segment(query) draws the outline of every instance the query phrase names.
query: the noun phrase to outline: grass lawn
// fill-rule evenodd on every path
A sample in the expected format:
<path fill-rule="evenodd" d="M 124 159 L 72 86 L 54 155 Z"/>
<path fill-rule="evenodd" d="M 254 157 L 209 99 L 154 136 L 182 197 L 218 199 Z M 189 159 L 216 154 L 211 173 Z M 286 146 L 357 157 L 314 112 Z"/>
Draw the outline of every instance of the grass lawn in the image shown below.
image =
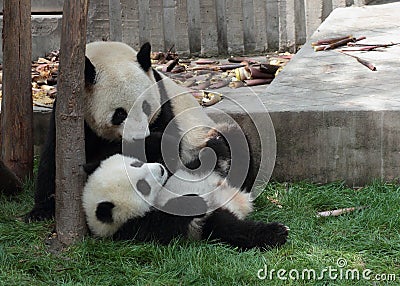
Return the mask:
<path fill-rule="evenodd" d="M 45 240 L 54 226 L 54 221 L 28 224 L 21 221 L 21 216 L 30 210 L 33 203 L 33 188 L 28 183 L 25 193 L 12 200 L 0 196 L 0 285 L 400 285 L 400 185 L 377 182 L 360 189 L 350 189 L 339 183 L 320 186 L 306 183 L 288 184 L 271 183 L 256 201 L 256 210 L 251 218 L 266 221 L 281 221 L 291 228 L 289 242 L 281 248 L 263 252 L 258 250 L 239 252 L 221 244 L 176 240 L 168 246 L 160 246 L 154 243 L 138 244 L 89 238 L 57 254 L 49 253 Z M 366 208 L 336 217 L 316 218 L 316 212 L 354 206 L 365 206 Z M 363 280 L 363 272 L 371 280 Z M 394 278 L 391 274 L 395 274 L 398 281 L 389 281 Z"/>

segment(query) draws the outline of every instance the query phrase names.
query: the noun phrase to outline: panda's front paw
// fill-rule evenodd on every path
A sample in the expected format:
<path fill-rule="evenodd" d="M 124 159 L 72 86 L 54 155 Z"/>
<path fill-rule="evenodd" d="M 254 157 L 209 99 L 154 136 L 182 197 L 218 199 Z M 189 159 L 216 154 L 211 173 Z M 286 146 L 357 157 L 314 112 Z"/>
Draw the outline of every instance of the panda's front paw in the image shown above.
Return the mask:
<path fill-rule="evenodd" d="M 29 223 L 31 222 L 40 221 L 49 220 L 54 218 L 54 210 L 52 209 L 47 208 L 35 207 L 25 216 L 25 222 Z"/>
<path fill-rule="evenodd" d="M 282 245 L 286 243 L 288 237 L 289 231 L 289 227 L 277 222 L 273 222 L 265 225 L 264 234 L 263 233 L 264 240 L 261 246 L 266 248 L 277 247 Z"/>
<path fill-rule="evenodd" d="M 175 214 L 181 216 L 192 217 L 194 218 L 199 217 L 203 217 L 207 210 L 207 204 L 203 198 L 195 194 L 187 194 L 182 196 L 174 198 L 168 201 L 162 208 L 163 211 L 171 214 Z"/>

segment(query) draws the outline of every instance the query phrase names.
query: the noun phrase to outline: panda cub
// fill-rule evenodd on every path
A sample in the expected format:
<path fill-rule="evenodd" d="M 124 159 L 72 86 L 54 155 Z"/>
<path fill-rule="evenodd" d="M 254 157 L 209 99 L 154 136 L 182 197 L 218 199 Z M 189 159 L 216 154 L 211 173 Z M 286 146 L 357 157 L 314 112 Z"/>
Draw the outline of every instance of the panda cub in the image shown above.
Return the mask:
<path fill-rule="evenodd" d="M 245 220 L 245 218 L 252 210 L 249 194 L 241 192 L 238 188 L 231 187 L 224 178 L 214 172 L 202 178 L 198 173 L 179 170 L 172 176 L 168 178 L 167 171 L 163 165 L 156 163 L 144 163 L 135 158 L 128 157 L 120 154 L 116 154 L 101 162 L 100 166 L 94 170 L 87 169 L 89 176 L 85 186 L 82 199 L 88 225 L 93 235 L 101 237 L 112 237 L 117 240 L 156 241 L 166 244 L 176 237 L 184 237 L 197 240 L 204 239 L 216 240 L 244 250 L 254 248 L 268 248 L 282 245 L 286 242 L 288 234 L 288 227 L 276 222 L 268 223 Z"/>

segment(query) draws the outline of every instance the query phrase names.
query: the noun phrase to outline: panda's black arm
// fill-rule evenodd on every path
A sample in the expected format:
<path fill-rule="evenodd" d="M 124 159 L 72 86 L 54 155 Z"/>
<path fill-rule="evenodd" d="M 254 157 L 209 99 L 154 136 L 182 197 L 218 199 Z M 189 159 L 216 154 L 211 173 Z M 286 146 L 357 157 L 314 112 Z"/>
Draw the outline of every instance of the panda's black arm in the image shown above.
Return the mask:
<path fill-rule="evenodd" d="M 34 208 L 26 215 L 25 220 L 28 221 L 35 221 L 39 220 L 50 219 L 54 216 L 55 208 L 55 200 L 54 196 L 55 192 L 55 143 L 56 139 L 55 116 L 56 102 L 54 102 L 51 117 L 49 123 L 47 137 L 41 153 L 37 176 L 34 198 Z"/>
<path fill-rule="evenodd" d="M 245 250 L 253 248 L 257 248 L 266 249 L 282 245 L 286 242 L 288 234 L 288 227 L 276 222 L 268 223 L 246 220 L 240 220 L 231 212 L 225 209 L 218 209 L 205 219 L 202 231 L 202 238 L 205 239 L 215 240 L 237 247 L 241 250 Z"/>
<path fill-rule="evenodd" d="M 88 163 L 87 163 L 83 165 L 83 168 L 86 174 L 89 175 L 90 175 L 100 166 L 101 162 L 102 161 L 96 161 Z"/>
<path fill-rule="evenodd" d="M 177 170 L 179 162 L 179 152 L 175 152 L 179 143 L 177 139 L 171 135 L 160 132 L 151 132 L 149 136 L 144 139 L 146 140 L 136 140 L 131 143 L 125 143 L 124 148 L 124 154 L 133 157 L 137 158 L 143 162 L 152 163 L 160 163 L 166 167 L 170 176 Z"/>
<path fill-rule="evenodd" d="M 176 237 L 187 237 L 188 229 L 190 223 L 193 219 L 192 217 L 178 216 L 170 214 L 157 210 L 152 210 L 144 216 L 139 218 L 135 218 L 128 221 L 114 234 L 113 238 L 117 240 L 133 240 L 143 242 L 152 241 L 156 241 L 163 244 L 167 244 Z"/>

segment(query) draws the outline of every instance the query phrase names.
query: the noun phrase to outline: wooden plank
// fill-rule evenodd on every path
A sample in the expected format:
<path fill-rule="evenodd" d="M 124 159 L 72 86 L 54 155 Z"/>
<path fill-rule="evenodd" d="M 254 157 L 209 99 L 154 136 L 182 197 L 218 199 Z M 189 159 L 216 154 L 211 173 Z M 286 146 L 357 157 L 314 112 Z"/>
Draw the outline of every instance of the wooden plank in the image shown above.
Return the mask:
<path fill-rule="evenodd" d="M 279 13 L 278 5 L 278 1 L 276 0 L 266 0 L 266 20 L 267 40 L 267 44 L 268 50 L 273 51 L 275 51 L 279 49 L 279 20 L 278 11 Z"/>
<path fill-rule="evenodd" d="M 188 1 L 187 4 L 188 26 L 189 49 L 191 54 L 196 54 L 201 52 L 201 28 L 200 5 L 200 1 Z"/>
<path fill-rule="evenodd" d="M 256 48 L 256 42 L 255 38 L 256 32 L 255 21 L 254 0 L 242 0 L 243 24 L 243 35 L 244 49 L 245 53 L 255 52 Z M 257 5 L 257 9 L 261 8 L 262 11 L 263 6 L 262 4 L 259 8 Z"/>
<path fill-rule="evenodd" d="M 329 15 L 332 11 L 333 9 L 332 4 L 332 0 L 322 0 L 322 11 L 321 22 L 325 20 Z"/>
<path fill-rule="evenodd" d="M 278 1 L 278 6 L 279 30 L 279 51 L 282 51 L 286 49 L 287 40 L 288 40 L 287 26 L 287 22 L 286 13 L 287 13 L 286 8 L 286 4 L 287 0 L 280 0 L 282 1 Z"/>
<path fill-rule="evenodd" d="M 266 9 L 265 0 L 254 0 L 253 9 L 254 9 L 254 13 L 255 35 L 255 42 L 256 46 L 255 50 L 263 52 L 266 51 L 268 46 L 267 39 Z"/>
<path fill-rule="evenodd" d="M 18 177 L 23 180 L 28 177 L 32 178 L 33 174 L 33 116 L 31 82 L 31 49 L 32 45 L 31 36 L 31 5 L 30 0 L 4 0 L 3 35 L 3 91 L 1 105 L 1 156 L 6 166 L 12 170 Z"/>
<path fill-rule="evenodd" d="M 294 0 L 295 21 L 295 26 L 296 40 L 295 38 L 296 50 L 299 45 L 305 44 L 307 36 L 306 35 L 306 29 L 305 8 L 305 4 L 304 0 L 296 0 L 295 2 Z"/>
<path fill-rule="evenodd" d="M 285 51 L 295 52 L 296 40 L 295 7 L 295 2 L 299 0 L 282 0 L 280 3 L 279 18 L 280 16 L 280 50 Z"/>
<path fill-rule="evenodd" d="M 139 22 L 139 41 L 140 45 L 142 45 L 147 42 L 150 42 L 151 38 L 151 26 L 150 9 L 150 5 L 149 0 L 138 0 Z"/>
<path fill-rule="evenodd" d="M 122 41 L 122 25 L 121 4 L 120 0 L 109 0 L 109 11 L 110 31 L 110 40 L 113 41 Z"/>
<path fill-rule="evenodd" d="M 99 41 L 104 41 L 109 40 L 110 36 L 110 29 L 109 14 L 109 0 L 98 0 L 94 1 L 90 1 L 89 6 L 88 19 L 88 23 L 87 40 L 88 42 Z"/>
<path fill-rule="evenodd" d="M 64 0 L 32 0 L 31 3 L 31 9 L 32 13 L 38 13 L 36 14 L 43 13 L 62 13 Z M 0 0 L 0 7 L 3 7 L 3 4 L 4 0 Z M 0 14 L 4 14 L 2 10 L 0 10 Z"/>
<path fill-rule="evenodd" d="M 333 9 L 339 8 L 342 7 L 346 7 L 346 0 L 332 0 L 332 5 Z"/>
<path fill-rule="evenodd" d="M 226 4 L 227 4 L 225 0 L 216 0 L 215 2 L 216 18 L 218 42 L 218 53 L 221 54 L 226 54 L 228 51 L 227 28 L 227 20 L 226 13 L 227 9 Z"/>
<path fill-rule="evenodd" d="M 175 0 L 163 0 L 163 18 L 162 16 L 163 22 L 163 34 L 164 46 L 166 50 L 168 50 L 175 46 L 176 35 L 175 16 Z"/>
<path fill-rule="evenodd" d="M 214 0 L 201 0 L 200 3 L 201 39 L 201 54 L 208 56 L 214 56 L 218 54 L 218 37 L 217 32 L 216 13 L 216 9 Z"/>
<path fill-rule="evenodd" d="M 226 2 L 226 12 L 227 26 L 227 30 L 228 54 L 243 54 L 244 50 L 243 27 L 243 15 L 242 0 L 231 0 Z"/>
<path fill-rule="evenodd" d="M 62 32 L 61 38 L 60 71 L 58 78 L 58 90 L 56 110 L 56 180 L 55 204 L 56 210 L 55 214 L 57 237 L 60 242 L 68 245 L 82 238 L 87 231 L 85 215 L 83 211 L 81 198 L 86 177 L 82 166 L 86 161 L 85 157 L 84 122 L 84 102 L 83 98 L 85 59 L 86 29 L 88 6 L 87 0 L 72 0 L 64 2 Z"/>
<path fill-rule="evenodd" d="M 189 45 L 188 22 L 188 15 L 187 0 L 176 0 L 175 13 L 175 29 L 176 33 L 175 44 L 175 50 L 181 55 L 189 55 L 190 51 L 189 50 Z"/>
<path fill-rule="evenodd" d="M 122 22 L 122 41 L 126 43 L 138 51 L 140 49 L 139 34 L 140 27 L 139 26 L 139 5 L 138 0 L 130 0 L 128 1 L 126 0 L 121 2 L 122 16 L 121 14 Z"/>
<path fill-rule="evenodd" d="M 307 38 L 311 37 L 311 36 L 317 29 L 321 23 L 322 21 L 322 1 L 320 0 L 306 0 L 305 3 L 305 8 L 306 26 L 306 30 Z"/>
<path fill-rule="evenodd" d="M 150 35 L 150 43 L 152 44 L 153 50 L 154 51 L 164 51 L 169 48 L 170 48 L 170 46 L 166 47 L 164 41 L 164 36 L 163 13 L 163 2 L 158 0 L 151 0 L 149 1 L 150 13 L 150 28 L 151 26 Z"/>

